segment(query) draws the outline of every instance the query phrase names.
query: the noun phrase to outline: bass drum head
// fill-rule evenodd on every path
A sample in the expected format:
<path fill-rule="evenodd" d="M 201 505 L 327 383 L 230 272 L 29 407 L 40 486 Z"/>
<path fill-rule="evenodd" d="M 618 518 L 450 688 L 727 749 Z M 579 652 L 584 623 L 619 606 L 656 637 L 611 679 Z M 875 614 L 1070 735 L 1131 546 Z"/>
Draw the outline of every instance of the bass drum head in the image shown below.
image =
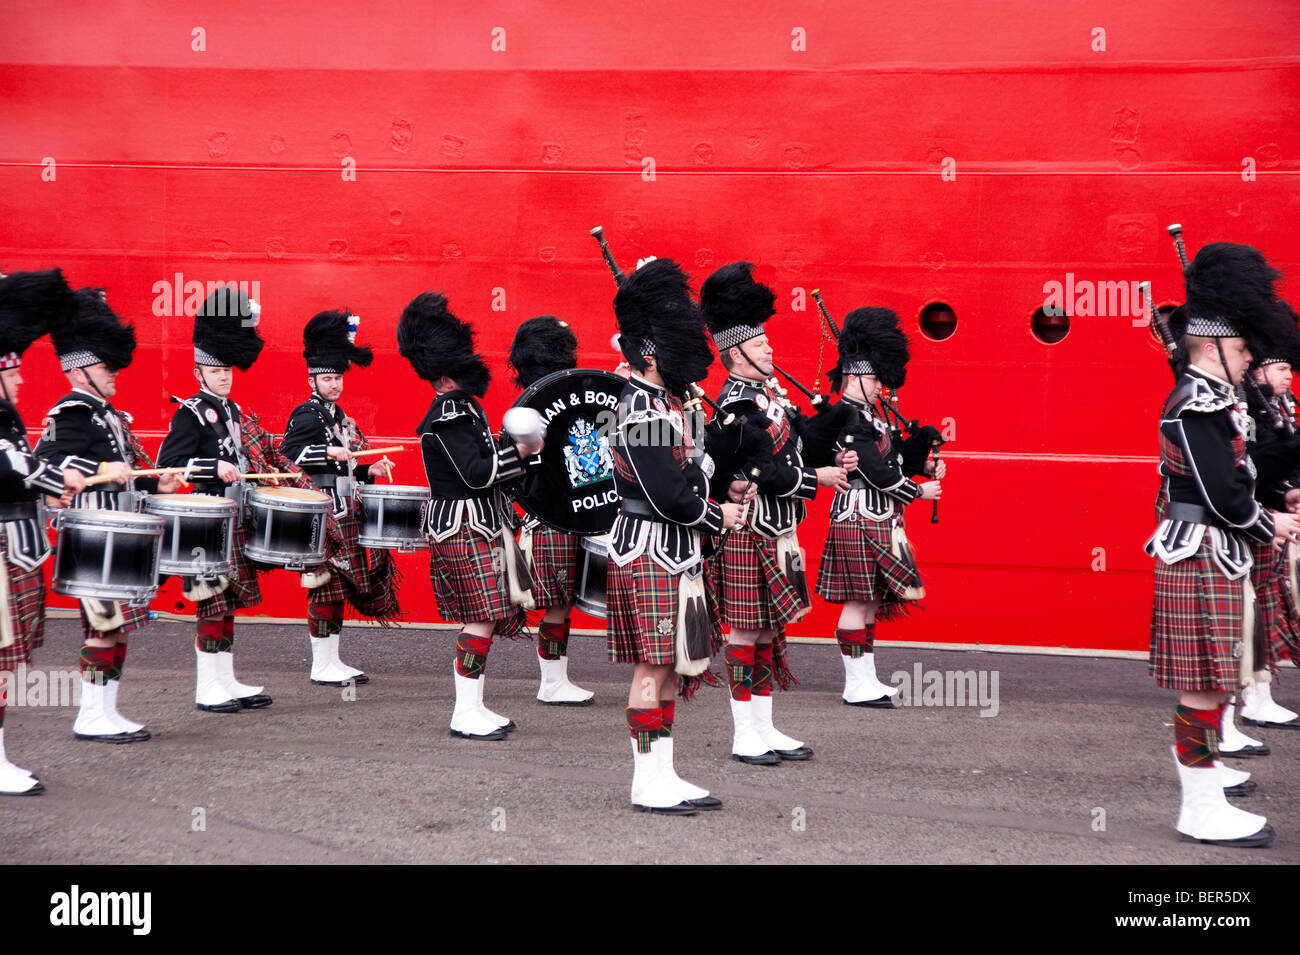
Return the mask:
<path fill-rule="evenodd" d="M 611 372 L 592 369 L 572 369 L 551 374 L 528 387 L 513 404 L 538 411 L 546 425 L 546 437 L 539 464 L 530 466 L 516 499 L 528 512 L 553 529 L 584 536 L 608 532 L 620 507 L 615 488 L 609 438 L 620 396 L 628 382 Z"/>

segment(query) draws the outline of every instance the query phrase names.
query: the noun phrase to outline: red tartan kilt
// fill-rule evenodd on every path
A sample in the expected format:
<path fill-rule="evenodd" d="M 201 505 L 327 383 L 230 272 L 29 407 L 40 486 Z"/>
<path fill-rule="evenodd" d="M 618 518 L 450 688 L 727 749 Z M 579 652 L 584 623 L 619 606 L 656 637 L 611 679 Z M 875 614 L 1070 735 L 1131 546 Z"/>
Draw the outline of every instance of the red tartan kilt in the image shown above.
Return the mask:
<path fill-rule="evenodd" d="M 1256 640 L 1257 645 L 1262 643 L 1267 653 L 1267 659 L 1256 659 L 1256 669 L 1275 669 L 1279 662 L 1293 655 L 1293 651 L 1300 650 L 1300 622 L 1288 587 L 1286 553 L 1273 550 L 1271 545 L 1252 541 L 1251 550 L 1254 563 L 1251 573 L 1251 581 L 1255 590 L 1260 621 L 1264 629 L 1265 640 Z"/>
<path fill-rule="evenodd" d="M 532 533 L 532 564 L 534 584 L 532 592 L 537 608 L 547 608 L 573 605 L 575 597 L 575 585 L 579 572 L 579 539 L 574 535 L 556 530 L 540 524 Z"/>
<path fill-rule="evenodd" d="M 891 523 L 887 521 L 871 521 L 860 517 L 856 520 L 830 523 L 822 554 L 816 588 L 817 593 L 830 603 L 845 603 L 851 601 L 877 601 L 877 619 L 886 619 L 906 612 L 914 601 L 906 601 L 903 595 L 910 581 L 912 569 L 895 558 L 891 551 Z"/>
<path fill-rule="evenodd" d="M 325 570 L 330 571 L 330 579 L 325 585 L 308 590 L 309 603 L 340 603 L 345 601 L 346 595 L 341 577 L 330 563 L 334 559 L 348 560 L 353 568 L 366 568 L 366 555 L 358 542 L 362 527 L 357 508 L 354 504 L 343 517 L 337 519 L 340 540 L 327 539 Z"/>
<path fill-rule="evenodd" d="M 7 671 L 29 662 L 33 651 L 43 645 L 45 616 L 45 585 L 41 566 L 27 572 L 8 560 L 8 545 L 7 534 L 0 525 L 0 559 L 5 562 L 4 571 L 8 573 L 8 606 L 15 639 L 13 643 L 0 649 L 0 671 Z"/>
<path fill-rule="evenodd" d="M 607 598 L 607 657 L 614 662 L 670 665 L 675 663 L 675 656 L 678 610 L 678 575 L 663 568 L 646 554 L 642 554 L 621 568 L 611 559 L 608 563 Z M 708 615 L 713 624 L 715 646 L 721 637 L 712 578 L 706 567 L 704 577 Z"/>
<path fill-rule="evenodd" d="M 123 603 L 118 604 L 124 620 L 124 624 L 113 632 L 115 636 L 124 636 L 144 626 L 148 621 L 149 610 L 147 606 L 139 608 L 132 608 Z M 84 610 L 80 609 L 80 613 L 84 639 L 103 636 L 104 632 L 96 629 L 92 626 Z"/>
<path fill-rule="evenodd" d="M 245 525 L 236 521 L 235 537 L 232 547 L 232 569 L 228 576 L 230 583 L 226 589 L 214 597 L 199 601 L 196 607 L 196 616 L 201 619 L 227 616 L 239 609 L 255 606 L 261 602 L 261 598 L 257 566 L 245 557 L 245 547 L 248 535 Z"/>
<path fill-rule="evenodd" d="M 807 606 L 795 586 L 778 565 L 776 540 L 754 533 L 746 528 L 737 528 L 728 535 L 723 551 L 714 558 L 711 567 L 715 584 L 721 621 L 734 628 L 749 629 L 777 628 L 796 619 Z"/>
<path fill-rule="evenodd" d="M 510 603 L 504 568 L 504 555 L 499 540 L 484 538 L 463 524 L 454 535 L 440 542 L 430 539 L 430 574 L 440 616 L 447 620 L 462 623 L 508 618 L 517 615 L 517 609 Z"/>
<path fill-rule="evenodd" d="M 1159 686 L 1182 691 L 1234 691 L 1240 684 L 1240 661 L 1233 653 L 1240 641 L 1244 603 L 1242 579 L 1229 581 L 1212 561 L 1208 533 L 1194 555 L 1172 566 L 1156 560 L 1149 669 Z"/>

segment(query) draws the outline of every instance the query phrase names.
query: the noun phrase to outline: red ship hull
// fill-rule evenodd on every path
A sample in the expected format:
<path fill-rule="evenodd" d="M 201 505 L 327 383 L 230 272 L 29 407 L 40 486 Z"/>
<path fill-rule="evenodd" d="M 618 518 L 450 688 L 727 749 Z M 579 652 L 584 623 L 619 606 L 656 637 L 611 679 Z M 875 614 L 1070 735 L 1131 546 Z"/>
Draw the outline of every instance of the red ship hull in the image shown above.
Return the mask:
<path fill-rule="evenodd" d="M 884 639 L 1137 650 L 1147 645 L 1151 564 L 1142 552 L 1156 493 L 1154 419 L 1170 375 L 1125 293 L 1149 279 L 1159 302 L 1181 298 L 1181 276 L 1164 225 L 1183 222 L 1191 251 L 1208 240 L 1251 242 L 1288 273 L 1299 260 L 1300 8 L 1289 5 L 1091 2 L 1061 14 L 1024 1 L 991 6 L 945 1 L 877 9 L 832 1 L 807 12 L 776 3 L 656 4 L 652 11 L 580 1 L 546 13 L 490 2 L 462 11 L 388 2 L 303 4 L 301 10 L 234 3 L 187 9 L 135 1 L 94 9 L 58 0 L 9 4 L 0 15 L 0 268 L 62 267 L 76 285 L 104 286 L 115 309 L 136 321 L 141 347 L 118 392 L 152 452 L 163 437 L 175 395 L 193 393 L 185 282 L 258 282 L 268 349 L 232 395 L 277 431 L 306 390 L 300 329 L 319 310 L 347 305 L 363 316 L 361 338 L 378 352 L 374 366 L 349 374 L 343 405 L 375 441 L 407 443 L 432 394 L 396 353 L 393 331 L 403 305 L 423 289 L 445 290 L 456 313 L 473 321 L 496 378 L 485 403 L 495 421 L 514 396 L 503 360 L 516 324 L 531 315 L 553 313 L 575 326 L 583 365 L 612 367 L 612 284 L 587 231 L 601 224 L 625 269 L 641 255 L 674 256 L 700 280 L 724 262 L 748 258 L 779 295 L 771 332 L 780 364 L 810 384 L 834 352 L 820 353 L 810 289 L 820 288 L 836 316 L 864 303 L 890 306 L 904 316 L 914 355 L 900 404 L 908 416 L 940 426 L 952 437 L 940 524 L 931 524 L 929 504 L 912 505 L 908 526 L 929 590 L 924 612 L 880 630 Z M 65 386 L 46 340 L 30 352 L 21 409 L 33 428 Z M 403 604 L 413 620 L 436 621 L 425 555 L 403 555 Z M 261 615 L 303 617 L 305 596 L 293 574 L 266 577 Z M 1059 282 L 1069 334 L 1047 345 L 1030 325 Z M 918 316 L 941 301 L 958 319 L 950 338 L 928 339 Z M 829 502 L 818 501 L 801 533 L 814 573 Z M 818 600 L 793 635 L 830 636 L 837 611 Z M 423 480 L 416 450 L 399 457 L 398 483 Z M 193 612 L 169 583 L 155 609 Z"/>

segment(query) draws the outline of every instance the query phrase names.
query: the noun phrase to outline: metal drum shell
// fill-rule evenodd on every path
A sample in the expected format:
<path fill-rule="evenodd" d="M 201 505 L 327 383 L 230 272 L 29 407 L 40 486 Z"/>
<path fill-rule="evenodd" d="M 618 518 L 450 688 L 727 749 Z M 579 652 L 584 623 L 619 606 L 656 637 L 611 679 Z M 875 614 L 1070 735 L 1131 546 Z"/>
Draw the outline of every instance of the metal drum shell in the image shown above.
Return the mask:
<path fill-rule="evenodd" d="M 144 606 L 154 597 L 159 584 L 159 566 L 165 521 L 159 517 L 115 510 L 71 508 L 59 511 L 55 521 L 58 532 L 52 583 L 53 592 L 75 597 L 126 602 L 134 606 Z M 82 570 L 98 567 L 97 579 L 90 579 Z"/>
<path fill-rule="evenodd" d="M 227 497 L 199 494 L 162 494 L 148 496 L 144 503 L 145 513 L 164 518 L 165 526 L 159 568 L 161 574 L 211 579 L 230 572 L 233 567 L 232 551 L 236 518 L 239 510 L 238 501 Z M 214 554 L 220 556 L 217 560 L 208 559 Z"/>
<path fill-rule="evenodd" d="M 410 552 L 428 548 L 424 525 L 428 503 L 431 497 L 429 488 L 421 486 L 365 484 L 360 487 L 359 496 L 362 530 L 357 540 L 362 547 Z M 390 502 L 417 503 L 414 525 L 409 522 L 409 513 L 401 528 L 404 532 L 408 529 L 414 533 L 398 535 L 385 533 Z"/>
<path fill-rule="evenodd" d="M 580 549 L 578 575 L 575 588 L 575 607 L 585 613 L 603 619 L 607 617 L 608 550 L 611 539 L 609 533 L 579 538 Z"/>
<path fill-rule="evenodd" d="M 248 560 L 298 571 L 324 562 L 326 545 L 326 521 L 333 507 L 331 495 L 294 487 L 258 488 L 251 489 L 246 498 L 246 505 L 248 534 L 244 552 Z"/>

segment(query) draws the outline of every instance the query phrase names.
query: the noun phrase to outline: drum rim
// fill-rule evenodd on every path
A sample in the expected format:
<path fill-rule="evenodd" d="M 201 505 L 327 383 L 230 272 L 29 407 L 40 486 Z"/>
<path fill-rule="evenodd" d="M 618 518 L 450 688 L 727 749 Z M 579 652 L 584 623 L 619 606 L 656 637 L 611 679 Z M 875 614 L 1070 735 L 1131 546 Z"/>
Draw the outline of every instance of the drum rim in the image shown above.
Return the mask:
<path fill-rule="evenodd" d="M 126 532 L 149 533 L 156 527 L 160 535 L 167 525 L 163 517 L 131 511 L 123 511 L 107 509 L 73 508 L 65 508 L 58 511 L 60 529 L 67 523 L 78 527 L 107 526 L 117 525 L 116 529 Z"/>
<path fill-rule="evenodd" d="M 280 503 L 294 502 L 300 505 L 314 506 L 322 504 L 329 506 L 332 500 L 331 496 L 324 492 L 294 487 L 253 487 L 246 492 L 246 498 L 251 501 L 260 499 Z M 274 492 L 292 491 L 297 492 L 292 496 L 280 496 Z"/>
<path fill-rule="evenodd" d="M 218 511 L 227 511 L 232 517 L 238 509 L 238 502 L 230 498 L 214 495 L 184 494 L 170 494 L 168 495 L 150 495 L 145 499 L 144 506 L 147 512 L 152 513 L 159 511 L 175 515 L 189 514 L 195 516 L 214 517 Z M 207 514 L 200 514 L 204 510 L 214 512 Z M 195 502 L 195 498 L 202 499 Z"/>
<path fill-rule="evenodd" d="M 427 500 L 431 498 L 431 492 L 428 487 L 419 485 L 394 485 L 360 484 L 362 498 L 371 497 L 389 497 L 405 500 Z"/>

